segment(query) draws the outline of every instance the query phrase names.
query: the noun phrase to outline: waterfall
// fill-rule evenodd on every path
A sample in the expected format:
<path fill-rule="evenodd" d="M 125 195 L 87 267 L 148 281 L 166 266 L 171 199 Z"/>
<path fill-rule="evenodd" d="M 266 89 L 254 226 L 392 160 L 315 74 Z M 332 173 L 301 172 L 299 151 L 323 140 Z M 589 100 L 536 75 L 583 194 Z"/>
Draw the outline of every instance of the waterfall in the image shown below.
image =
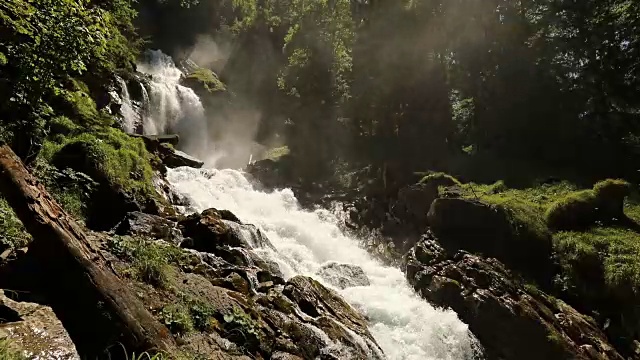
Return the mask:
<path fill-rule="evenodd" d="M 137 126 L 142 122 L 142 116 L 140 112 L 136 110 L 130 95 L 126 82 L 121 77 L 117 76 L 115 78 L 118 85 L 120 89 L 120 95 L 116 94 L 111 95 L 120 101 L 120 112 L 122 116 L 123 120 L 122 126 L 124 131 L 128 133 L 134 133 Z"/>
<path fill-rule="evenodd" d="M 448 359 L 453 360 L 474 359 L 478 352 L 478 347 L 466 324 L 461 321 L 454 312 L 435 308 L 418 296 L 409 285 L 399 269 L 386 266 L 375 260 L 360 246 L 360 240 L 341 231 L 338 218 L 328 210 L 307 211 L 301 208 L 292 191 L 287 189 L 267 193 L 255 190 L 242 172 L 230 169 L 196 169 L 183 167 L 168 170 L 167 178 L 177 192 L 190 202 L 185 211 L 202 211 L 211 207 L 230 210 L 244 222 L 254 224 L 268 237 L 273 246 L 254 250 L 257 254 L 277 263 L 286 279 L 299 274 L 312 277 L 337 291 L 355 308 L 362 312 L 370 321 L 370 331 L 389 359 L 398 360 Z M 153 52 L 150 63 L 138 67 L 152 76 L 150 99 L 152 106 L 151 116 L 145 119 L 145 133 L 162 133 L 169 130 L 179 132 L 182 142 L 186 142 L 185 151 L 205 158 L 211 155 L 205 152 L 214 147 L 206 142 L 206 118 L 199 99 L 192 90 L 178 85 L 181 74 L 168 56 Z M 368 279 L 368 285 L 353 286 L 342 289 L 334 287 L 320 275 L 322 267 L 332 263 L 350 264 L 360 267 Z"/>
<path fill-rule="evenodd" d="M 143 134 L 152 135 L 170 133 L 175 133 L 181 136 L 180 146 L 181 150 L 205 160 L 211 157 L 213 148 L 209 147 L 209 133 L 204 108 L 199 98 L 193 90 L 180 84 L 183 74 L 175 65 L 171 57 L 159 51 L 147 51 L 144 61 L 138 64 L 138 70 L 150 79 L 141 85 L 141 97 L 139 106 L 131 97 L 126 82 L 120 77 L 116 78 L 120 91 L 120 95 L 111 95 L 118 98 L 121 106 L 120 112 L 124 120 L 122 126 L 124 131 L 132 133 L 141 125 Z"/>
<path fill-rule="evenodd" d="M 359 265 L 370 280 L 370 285 L 350 287 L 342 290 L 335 288 L 351 305 L 365 314 L 370 321 L 370 331 L 389 359 L 419 360 L 430 359 L 473 359 L 476 351 L 475 342 L 466 325 L 460 321 L 454 312 L 436 309 L 417 296 L 406 281 L 402 272 L 398 269 L 381 265 L 359 246 L 360 242 L 339 230 L 338 218 L 327 210 L 305 211 L 299 205 L 291 190 L 287 189 L 268 193 L 256 191 L 240 171 L 231 170 L 180 168 L 169 170 L 168 179 L 175 189 L 189 200 L 192 211 L 200 211 L 213 207 L 230 210 L 245 222 L 255 224 L 269 238 L 275 249 L 268 248 L 257 250 L 259 254 L 276 262 L 287 279 L 298 274 L 312 277 L 330 287 L 326 280 L 316 274 L 324 265 L 334 262 Z"/>

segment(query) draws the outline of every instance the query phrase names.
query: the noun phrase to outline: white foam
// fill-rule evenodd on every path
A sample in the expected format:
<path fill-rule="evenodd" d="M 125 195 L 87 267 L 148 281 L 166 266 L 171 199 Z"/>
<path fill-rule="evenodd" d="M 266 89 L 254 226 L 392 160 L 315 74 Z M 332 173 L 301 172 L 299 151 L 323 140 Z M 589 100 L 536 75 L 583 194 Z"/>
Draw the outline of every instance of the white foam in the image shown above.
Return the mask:
<path fill-rule="evenodd" d="M 454 312 L 437 309 L 418 297 L 410 287 L 399 269 L 384 266 L 375 260 L 359 246 L 360 241 L 343 233 L 338 226 L 338 219 L 327 210 L 305 211 L 301 209 L 291 190 L 286 189 L 269 193 L 256 191 L 241 172 L 229 169 L 221 170 L 180 168 L 169 170 L 168 179 L 175 189 L 189 199 L 194 211 L 201 211 L 211 207 L 230 210 L 245 222 L 255 224 L 264 232 L 277 250 L 262 249 L 262 253 L 276 260 L 287 278 L 300 274 L 310 276 L 322 281 L 315 274 L 323 264 L 332 261 L 359 265 L 370 279 L 371 285 L 337 290 L 350 303 L 365 314 L 370 321 L 370 331 L 389 359 L 417 360 L 434 359 L 473 359 L 477 351 L 474 339 L 470 333 L 467 325 L 460 321 Z"/>

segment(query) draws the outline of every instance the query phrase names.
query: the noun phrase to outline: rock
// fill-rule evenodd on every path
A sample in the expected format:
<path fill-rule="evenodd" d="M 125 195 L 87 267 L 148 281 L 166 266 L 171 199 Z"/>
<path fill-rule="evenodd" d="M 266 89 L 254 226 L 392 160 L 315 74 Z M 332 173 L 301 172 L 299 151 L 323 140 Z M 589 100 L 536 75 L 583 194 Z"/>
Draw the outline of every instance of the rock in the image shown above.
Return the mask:
<path fill-rule="evenodd" d="M 152 214 L 159 214 L 160 210 L 158 202 L 151 193 L 139 193 L 135 195 L 123 190 L 121 184 L 113 183 L 103 165 L 95 157 L 91 146 L 81 140 L 66 145 L 56 153 L 52 160 L 52 164 L 59 169 L 69 168 L 78 173 L 85 174 L 97 184 L 91 193 L 87 211 L 87 225 L 90 229 L 104 231 L 112 229 L 128 212 L 140 211 Z"/>
<path fill-rule="evenodd" d="M 622 359 L 592 319 L 582 314 L 563 302 L 551 297 L 532 286 L 524 286 L 520 279 L 511 273 L 496 259 L 487 259 L 461 251 L 450 256 L 434 239 L 423 238 L 405 257 L 405 267 L 408 280 L 423 297 L 438 306 L 448 307 L 454 310 L 481 342 L 489 359 L 519 360 L 536 359 Z"/>
<path fill-rule="evenodd" d="M 397 200 L 393 206 L 393 214 L 403 222 L 410 224 L 416 230 L 421 232 L 427 227 L 427 217 L 431 204 L 438 196 L 438 185 L 434 182 L 429 183 L 415 184 L 399 189 Z"/>
<path fill-rule="evenodd" d="M 478 201 L 458 198 L 438 198 L 432 204 L 428 214 L 428 220 L 432 231 L 439 240 L 442 246 L 452 253 L 458 250 L 463 250 L 497 258 L 508 266 L 543 283 L 549 282 L 552 270 L 552 244 L 551 235 L 543 223 L 539 224 L 525 222 L 513 216 L 504 208 Z"/>
<path fill-rule="evenodd" d="M 283 294 L 293 301 L 306 314 L 314 318 L 318 318 L 329 314 L 348 328 L 361 336 L 367 337 L 374 341 L 367 329 L 368 324 L 365 318 L 353 308 L 335 292 L 325 287 L 320 283 L 308 277 L 300 276 L 295 276 L 286 283 L 283 292 Z"/>
<path fill-rule="evenodd" d="M 181 151 L 173 148 L 165 144 L 161 144 L 158 148 L 158 154 L 163 163 L 169 168 L 173 168 L 185 166 L 195 168 L 201 168 L 204 164 L 204 162 Z"/>
<path fill-rule="evenodd" d="M 8 339 L 10 347 L 27 354 L 29 358 L 48 359 L 71 360 L 80 359 L 75 346 L 59 319 L 50 307 L 32 303 L 13 301 L 6 296 L 4 291 L 0 290 L 0 339 Z"/>
<path fill-rule="evenodd" d="M 179 141 L 179 137 L 177 134 L 159 135 L 147 135 L 129 134 L 129 136 L 142 139 L 148 151 L 153 152 L 157 151 L 161 144 L 170 144 L 174 146 L 178 145 Z"/>
<path fill-rule="evenodd" d="M 130 212 L 125 217 L 116 227 L 116 234 L 121 235 L 127 235 L 142 236 L 169 241 L 175 244 L 179 244 L 182 239 L 181 234 L 177 228 L 175 223 L 159 216 L 147 214 L 140 212 Z"/>
<path fill-rule="evenodd" d="M 342 264 L 333 262 L 328 264 L 323 265 L 321 269 L 316 274 L 321 277 L 330 284 L 339 288 L 340 289 L 344 289 L 349 287 L 362 286 L 369 286 L 370 282 L 367 276 L 364 272 L 362 268 L 356 265 L 348 264 Z"/>
<path fill-rule="evenodd" d="M 232 240 L 230 230 L 226 223 L 222 219 L 216 209 L 210 209 L 198 214 L 192 214 L 177 223 L 183 235 L 192 239 L 192 243 L 188 247 L 199 251 L 206 252 L 215 253 L 216 246 L 231 243 L 238 244 L 238 240 Z"/>
<path fill-rule="evenodd" d="M 272 354 L 271 360 L 303 360 L 303 358 L 295 355 L 279 351 Z"/>
<path fill-rule="evenodd" d="M 235 215 L 228 211 L 219 211 L 215 209 L 208 209 L 199 214 L 193 214 L 178 223 L 184 237 L 189 237 L 193 239 L 193 243 L 186 246 L 199 251 L 215 253 L 218 247 L 223 246 L 248 248 L 247 249 L 272 246 L 269 241 L 259 229 L 253 225 L 249 224 L 241 224 Z M 223 216 L 228 219 L 233 220 L 225 220 Z"/>

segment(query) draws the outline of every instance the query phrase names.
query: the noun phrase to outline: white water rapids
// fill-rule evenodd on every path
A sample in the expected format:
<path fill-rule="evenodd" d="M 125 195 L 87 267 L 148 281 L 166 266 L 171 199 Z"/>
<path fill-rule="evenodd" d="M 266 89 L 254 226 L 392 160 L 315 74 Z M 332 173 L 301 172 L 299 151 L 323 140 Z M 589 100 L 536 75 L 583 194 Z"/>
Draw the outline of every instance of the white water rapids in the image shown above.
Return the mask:
<path fill-rule="evenodd" d="M 399 269 L 383 266 L 359 246 L 359 239 L 351 237 L 340 230 L 338 217 L 326 210 L 306 211 L 301 208 L 292 191 L 287 189 L 267 193 L 256 190 L 240 171 L 229 169 L 220 170 L 210 169 L 176 168 L 168 171 L 168 179 L 175 189 L 190 201 L 190 211 L 202 211 L 211 207 L 230 210 L 244 222 L 257 225 L 268 237 L 276 250 L 256 248 L 256 252 L 277 262 L 286 279 L 299 274 L 312 277 L 332 287 L 315 274 L 323 265 L 333 261 L 360 266 L 369 278 L 371 285 L 336 289 L 350 304 L 366 315 L 370 322 L 370 330 L 389 360 L 456 359 L 473 359 L 478 352 L 476 343 L 466 324 L 460 321 L 454 312 L 436 309 L 415 294 Z M 202 141 L 198 129 L 206 128 L 206 124 L 196 124 L 206 118 L 198 113 L 173 113 L 182 109 L 201 109 L 203 105 L 190 103 L 195 100 L 189 94 L 188 99 L 184 98 L 185 89 L 177 89 L 175 67 L 169 68 L 167 64 L 158 63 L 153 67 L 140 67 L 155 76 L 151 102 L 156 102 L 153 131 L 163 132 L 168 122 L 177 121 L 171 125 L 184 130 L 180 139 L 190 144 L 198 144 Z M 199 148 L 196 156 L 211 156 L 202 152 L 203 148 Z M 187 128 L 196 125 L 196 131 Z M 191 133 L 196 139 L 190 139 Z"/>

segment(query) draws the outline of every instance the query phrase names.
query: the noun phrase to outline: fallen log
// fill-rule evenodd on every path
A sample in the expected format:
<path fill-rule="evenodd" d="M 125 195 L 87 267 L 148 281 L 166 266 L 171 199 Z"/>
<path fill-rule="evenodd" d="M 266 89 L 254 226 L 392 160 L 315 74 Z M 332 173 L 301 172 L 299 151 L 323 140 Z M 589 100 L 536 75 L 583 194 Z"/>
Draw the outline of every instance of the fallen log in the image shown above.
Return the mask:
<path fill-rule="evenodd" d="M 32 248 L 36 251 L 38 262 L 43 262 L 46 271 L 60 271 L 64 269 L 65 273 L 58 275 L 59 286 L 72 293 L 66 295 L 85 302 L 89 302 L 88 307 L 99 307 L 117 326 L 119 333 L 119 341 L 132 351 L 164 352 L 171 355 L 176 353 L 176 344 L 168 329 L 157 321 L 111 269 L 107 261 L 98 250 L 91 244 L 87 235 L 74 219 L 66 213 L 48 193 L 42 184 L 27 170 L 22 162 L 8 146 L 2 145 L 0 149 L 0 193 L 8 202 L 33 238 Z M 82 331 L 96 331 L 90 325 Z M 70 311 L 81 311 L 79 308 Z"/>

